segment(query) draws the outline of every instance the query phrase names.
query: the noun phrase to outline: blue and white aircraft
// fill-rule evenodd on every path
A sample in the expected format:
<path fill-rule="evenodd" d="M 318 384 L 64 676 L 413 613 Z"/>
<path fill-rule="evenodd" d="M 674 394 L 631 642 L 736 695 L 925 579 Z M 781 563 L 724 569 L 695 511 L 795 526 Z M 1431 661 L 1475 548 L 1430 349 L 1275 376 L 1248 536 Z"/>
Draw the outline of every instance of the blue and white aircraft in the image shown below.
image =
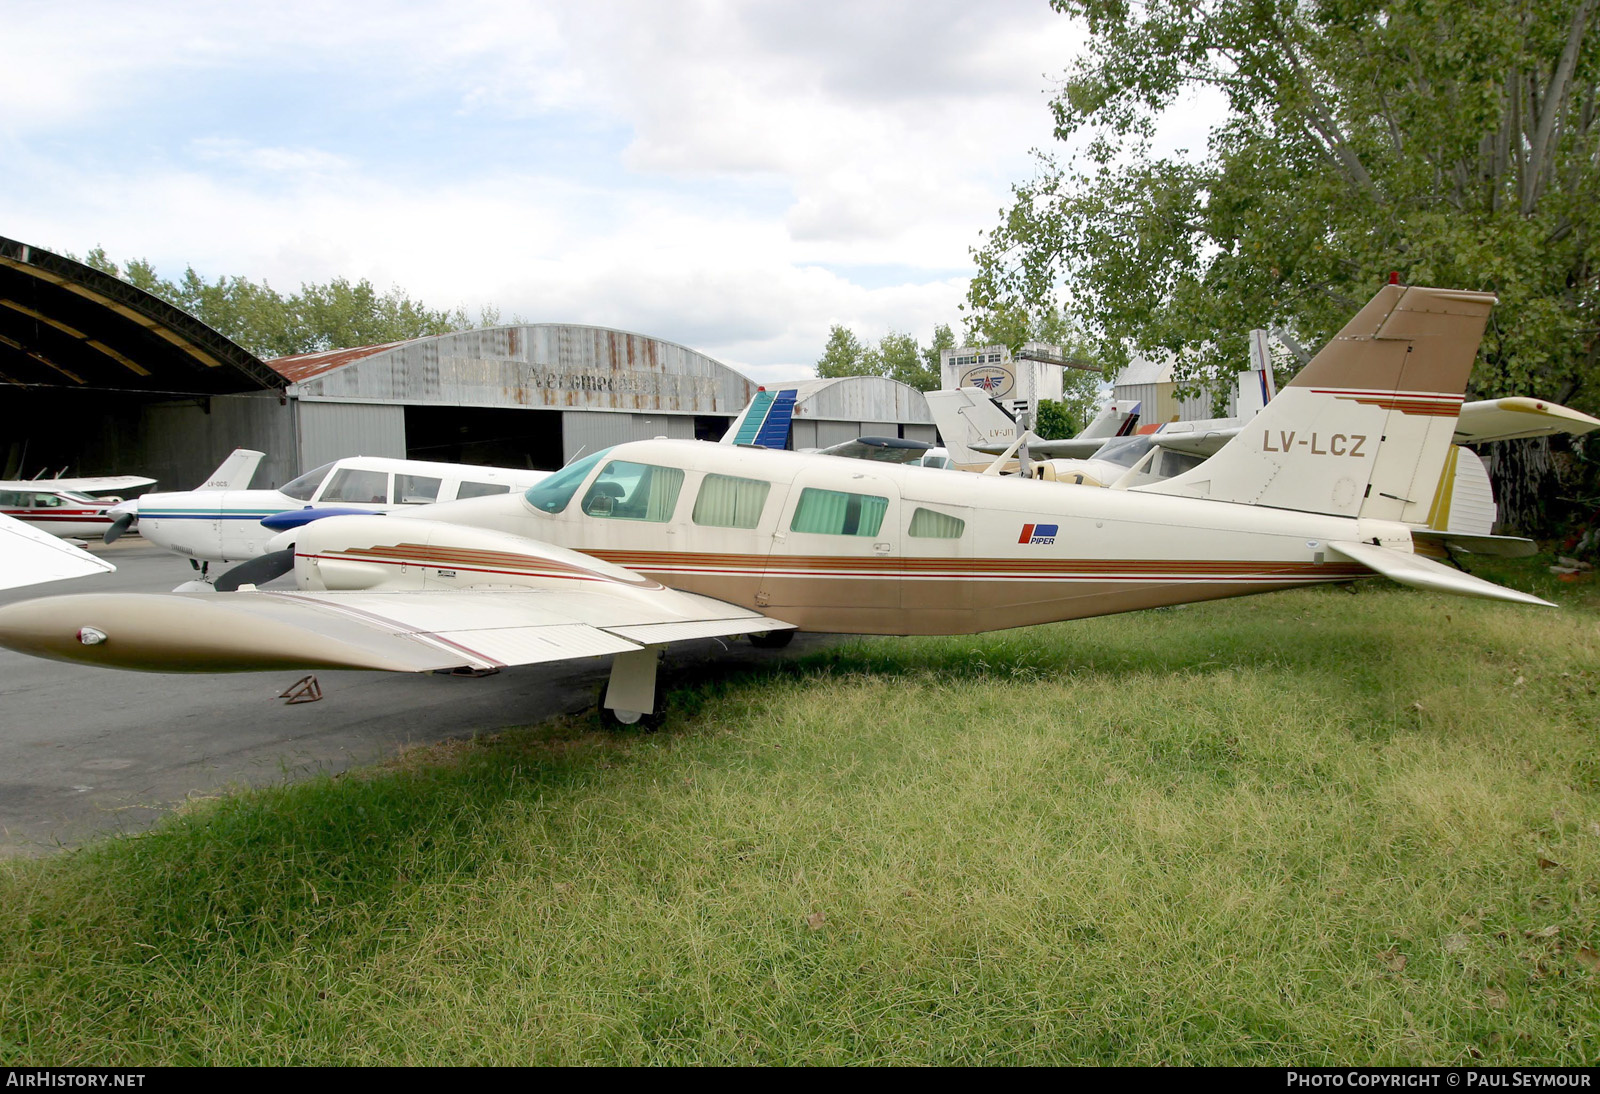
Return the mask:
<path fill-rule="evenodd" d="M 209 564 L 239 562 L 261 556 L 268 541 L 282 529 L 323 515 L 386 512 L 403 507 L 522 491 L 547 477 L 547 471 L 441 463 L 382 457 L 348 457 L 320 466 L 276 489 L 244 489 L 262 454 L 239 450 L 231 457 L 254 457 L 243 480 L 222 468 L 200 489 L 184 492 L 152 493 L 108 510 L 118 521 L 105 536 L 109 543 L 135 522 L 142 538 L 188 558 L 200 578 L 180 586 L 177 591 L 211 591 Z M 304 510 L 304 519 L 287 516 L 265 527 L 262 520 Z"/>

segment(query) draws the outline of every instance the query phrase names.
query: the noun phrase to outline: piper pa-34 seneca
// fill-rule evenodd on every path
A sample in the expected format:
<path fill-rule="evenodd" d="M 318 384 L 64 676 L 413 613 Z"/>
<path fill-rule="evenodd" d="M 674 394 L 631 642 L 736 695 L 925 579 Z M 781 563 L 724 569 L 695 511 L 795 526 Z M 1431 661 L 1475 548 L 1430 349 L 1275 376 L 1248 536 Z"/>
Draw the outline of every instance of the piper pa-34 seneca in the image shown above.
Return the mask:
<path fill-rule="evenodd" d="M 1429 559 L 1457 537 L 1416 527 L 1431 502 L 1493 296 L 1483 293 L 1390 285 L 1384 288 L 1243 431 L 1198 470 L 1137 489 L 1114 491 L 870 463 L 827 456 L 689 441 L 638 441 L 598 452 L 519 493 L 423 507 L 402 516 L 333 516 L 278 534 L 269 555 L 245 564 L 262 578 L 293 570 L 298 590 L 191 594 L 80 594 L 0 607 L 0 644 L 32 655 L 159 672 L 344 667 L 412 671 L 503 666 L 613 655 L 603 709 L 624 723 L 655 710 L 657 648 L 680 639 L 804 630 L 898 635 L 969 633 L 1382 575 L 1411 586 L 1530 604 L 1548 603 Z M 1491 537 L 1468 536 L 1467 548 L 1492 548 Z"/>

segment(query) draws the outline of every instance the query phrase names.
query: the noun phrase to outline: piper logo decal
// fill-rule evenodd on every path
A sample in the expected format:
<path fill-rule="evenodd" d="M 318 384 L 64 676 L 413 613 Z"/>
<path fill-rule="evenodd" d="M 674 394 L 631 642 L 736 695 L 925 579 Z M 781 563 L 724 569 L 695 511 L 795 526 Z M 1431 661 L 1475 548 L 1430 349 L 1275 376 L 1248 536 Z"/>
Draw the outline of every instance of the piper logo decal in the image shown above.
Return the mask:
<path fill-rule="evenodd" d="M 1052 524 L 1047 525 L 1025 524 L 1018 541 L 1019 544 L 1054 544 L 1058 531 L 1058 525 Z"/>

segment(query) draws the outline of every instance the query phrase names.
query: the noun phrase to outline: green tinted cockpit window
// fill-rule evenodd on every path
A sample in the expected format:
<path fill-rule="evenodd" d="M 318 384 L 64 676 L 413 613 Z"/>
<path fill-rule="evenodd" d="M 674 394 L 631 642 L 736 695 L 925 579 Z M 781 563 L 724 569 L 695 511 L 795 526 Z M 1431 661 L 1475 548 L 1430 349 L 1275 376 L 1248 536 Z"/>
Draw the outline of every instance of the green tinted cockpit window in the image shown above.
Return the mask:
<path fill-rule="evenodd" d="M 524 494 L 529 504 L 541 511 L 553 514 L 563 511 L 580 485 L 594 467 L 612 450 L 607 448 L 573 463 L 531 487 Z"/>

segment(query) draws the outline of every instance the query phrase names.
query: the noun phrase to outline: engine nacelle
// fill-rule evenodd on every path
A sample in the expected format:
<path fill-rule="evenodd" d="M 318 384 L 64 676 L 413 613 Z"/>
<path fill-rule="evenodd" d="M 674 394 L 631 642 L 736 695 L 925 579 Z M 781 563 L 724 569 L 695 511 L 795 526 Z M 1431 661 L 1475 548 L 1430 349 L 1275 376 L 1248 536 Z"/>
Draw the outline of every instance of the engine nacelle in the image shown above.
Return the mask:
<path fill-rule="evenodd" d="M 268 546 L 271 551 L 294 544 L 296 585 L 305 590 L 443 590 L 490 586 L 514 588 L 571 588 L 571 582 L 601 580 L 654 587 L 654 580 L 568 549 L 511 534 L 450 523 L 390 516 L 331 516 L 279 534 Z"/>

